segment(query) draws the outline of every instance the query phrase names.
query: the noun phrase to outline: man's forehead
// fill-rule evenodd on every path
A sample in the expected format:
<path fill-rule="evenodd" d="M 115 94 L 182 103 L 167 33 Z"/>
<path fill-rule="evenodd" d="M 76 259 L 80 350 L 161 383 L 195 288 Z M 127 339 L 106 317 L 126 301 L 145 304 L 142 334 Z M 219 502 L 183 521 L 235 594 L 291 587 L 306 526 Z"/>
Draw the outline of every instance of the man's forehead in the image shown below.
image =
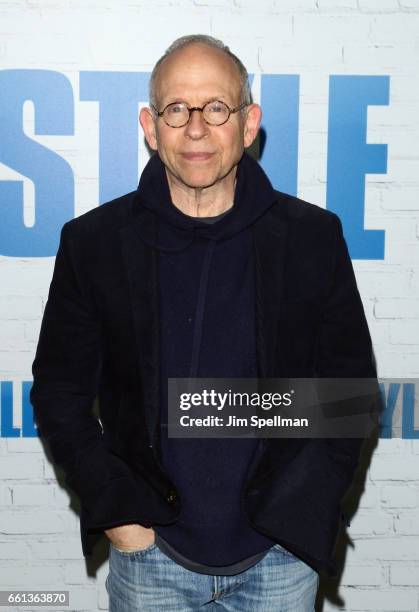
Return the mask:
<path fill-rule="evenodd" d="M 240 93 L 240 76 L 237 66 L 229 56 L 221 50 L 199 44 L 194 44 L 181 49 L 177 50 L 162 62 L 156 81 L 156 92 L 160 100 L 175 97 L 181 97 L 190 94 L 194 96 L 200 94 L 203 100 L 215 97 L 223 97 L 236 98 Z"/>
<path fill-rule="evenodd" d="M 176 101 L 189 103 L 192 105 L 202 105 L 211 100 L 220 100 L 230 104 L 236 104 L 236 99 L 240 98 L 240 92 L 239 88 L 229 87 L 223 87 L 218 84 L 211 85 L 207 83 L 204 87 L 195 88 L 190 86 L 185 82 L 178 85 L 179 86 L 165 87 L 157 91 L 157 95 L 159 102 L 166 104 Z"/>

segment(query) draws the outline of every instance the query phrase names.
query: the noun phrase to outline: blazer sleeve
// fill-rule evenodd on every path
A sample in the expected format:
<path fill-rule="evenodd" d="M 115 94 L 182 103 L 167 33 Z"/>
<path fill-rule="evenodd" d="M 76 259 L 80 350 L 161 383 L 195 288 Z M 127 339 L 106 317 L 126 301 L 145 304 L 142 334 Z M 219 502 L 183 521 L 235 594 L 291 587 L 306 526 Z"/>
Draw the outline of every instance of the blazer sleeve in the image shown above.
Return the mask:
<path fill-rule="evenodd" d="M 377 409 L 379 396 L 376 371 L 371 340 L 361 299 L 357 286 L 352 264 L 344 237 L 340 220 L 334 215 L 335 244 L 330 287 L 324 306 L 318 346 L 316 375 L 320 378 L 338 378 L 372 379 L 369 387 L 367 403 L 373 411 Z M 337 506 L 350 488 L 358 465 L 363 444 L 365 438 L 329 438 L 318 441 L 322 443 L 321 454 L 324 460 L 317 463 L 317 469 L 323 472 L 319 479 L 323 482 L 330 494 L 334 491 L 335 502 Z M 324 496 L 324 510 L 328 505 L 332 511 L 335 504 L 327 502 L 328 493 L 320 490 L 319 497 Z"/>
<path fill-rule="evenodd" d="M 343 517 L 342 502 L 351 486 L 359 461 L 364 438 L 330 438 L 293 439 L 289 445 L 289 451 L 292 455 L 275 493 L 277 506 L 281 508 L 281 527 L 284 532 L 284 541 L 292 542 L 292 548 L 315 567 L 326 570 L 329 574 L 336 575 L 336 568 L 332 559 Z M 369 332 L 347 247 L 343 235 L 341 224 L 336 215 L 331 215 L 329 225 L 331 243 L 330 254 L 329 283 L 322 307 L 322 315 L 318 331 L 316 366 L 314 374 L 316 378 L 375 378 L 376 374 Z"/>
<path fill-rule="evenodd" d="M 352 264 L 343 234 L 341 222 L 337 216 L 333 214 L 334 228 L 334 247 L 331 260 L 330 286 L 324 305 L 317 363 L 318 375 L 322 377 L 337 378 L 375 378 L 376 376 L 371 340 L 361 300 L 357 286 Z"/>
<path fill-rule="evenodd" d="M 73 221 L 63 226 L 51 284 L 42 322 L 38 345 L 32 368 L 33 380 L 30 396 L 36 422 L 41 436 L 49 447 L 53 460 L 64 472 L 67 484 L 79 495 L 82 506 L 82 513 L 88 530 L 95 531 L 130 522 L 137 522 L 139 502 L 136 498 L 136 483 L 127 465 L 107 450 L 100 421 L 92 414 L 93 403 L 97 394 L 102 364 L 102 333 L 100 320 L 92 304 L 81 273 L 82 265 L 76 261 L 80 251 L 79 241 L 74 239 Z"/>

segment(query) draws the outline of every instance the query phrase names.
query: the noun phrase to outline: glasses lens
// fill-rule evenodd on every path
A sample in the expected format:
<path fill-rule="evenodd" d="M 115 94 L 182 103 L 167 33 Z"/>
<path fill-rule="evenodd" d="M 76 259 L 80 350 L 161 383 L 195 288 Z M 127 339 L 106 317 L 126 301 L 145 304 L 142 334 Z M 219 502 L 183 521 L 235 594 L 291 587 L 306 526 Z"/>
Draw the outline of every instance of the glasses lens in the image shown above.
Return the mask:
<path fill-rule="evenodd" d="M 204 118 L 209 124 L 214 125 L 220 125 L 224 123 L 228 120 L 230 112 L 226 104 L 220 101 L 213 101 L 207 103 L 204 107 L 203 112 Z"/>
<path fill-rule="evenodd" d="M 170 126 L 175 127 L 180 127 L 184 125 L 188 122 L 189 118 L 189 112 L 187 106 L 183 103 L 172 103 L 166 107 L 163 113 L 163 118 L 166 123 Z"/>

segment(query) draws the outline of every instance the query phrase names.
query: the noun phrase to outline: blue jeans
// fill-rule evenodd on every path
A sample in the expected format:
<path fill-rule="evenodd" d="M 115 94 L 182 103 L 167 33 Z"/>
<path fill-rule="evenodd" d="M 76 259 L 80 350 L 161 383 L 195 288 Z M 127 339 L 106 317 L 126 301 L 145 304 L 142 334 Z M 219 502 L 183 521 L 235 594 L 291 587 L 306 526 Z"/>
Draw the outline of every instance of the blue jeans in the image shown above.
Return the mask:
<path fill-rule="evenodd" d="M 109 612 L 191 612 L 200 610 L 222 612 L 313 612 L 318 585 L 318 574 L 309 566 L 278 545 L 274 545 L 262 560 L 244 572 L 233 576 L 213 576 L 197 573 L 184 568 L 163 554 L 155 544 L 137 552 L 121 552 L 110 543 L 109 570 L 106 585 L 109 596 Z"/>

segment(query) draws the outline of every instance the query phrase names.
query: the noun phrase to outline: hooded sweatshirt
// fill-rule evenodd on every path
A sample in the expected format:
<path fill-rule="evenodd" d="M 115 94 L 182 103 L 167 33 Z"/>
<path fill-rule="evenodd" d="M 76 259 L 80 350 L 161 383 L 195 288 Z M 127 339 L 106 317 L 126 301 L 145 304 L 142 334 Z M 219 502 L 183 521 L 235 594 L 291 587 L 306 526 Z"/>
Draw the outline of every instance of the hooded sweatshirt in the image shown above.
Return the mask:
<path fill-rule="evenodd" d="M 161 458 L 164 467 L 179 493 L 182 505 L 181 515 L 175 524 L 155 527 L 157 544 L 164 552 L 189 569 L 209 574 L 232 574 L 246 569 L 259 560 L 274 543 L 252 528 L 242 509 L 241 494 L 247 475 L 257 461 L 261 450 L 260 439 L 189 439 L 167 438 L 167 378 L 257 378 L 255 322 L 255 290 L 253 236 L 251 227 L 276 201 L 275 193 L 265 173 L 253 159 L 244 154 L 238 165 L 233 208 L 216 218 L 204 220 L 186 215 L 172 204 L 165 168 L 157 154 L 152 157 L 143 172 L 138 189 L 141 203 L 158 218 L 157 240 L 151 245 L 158 250 L 160 342 Z"/>

